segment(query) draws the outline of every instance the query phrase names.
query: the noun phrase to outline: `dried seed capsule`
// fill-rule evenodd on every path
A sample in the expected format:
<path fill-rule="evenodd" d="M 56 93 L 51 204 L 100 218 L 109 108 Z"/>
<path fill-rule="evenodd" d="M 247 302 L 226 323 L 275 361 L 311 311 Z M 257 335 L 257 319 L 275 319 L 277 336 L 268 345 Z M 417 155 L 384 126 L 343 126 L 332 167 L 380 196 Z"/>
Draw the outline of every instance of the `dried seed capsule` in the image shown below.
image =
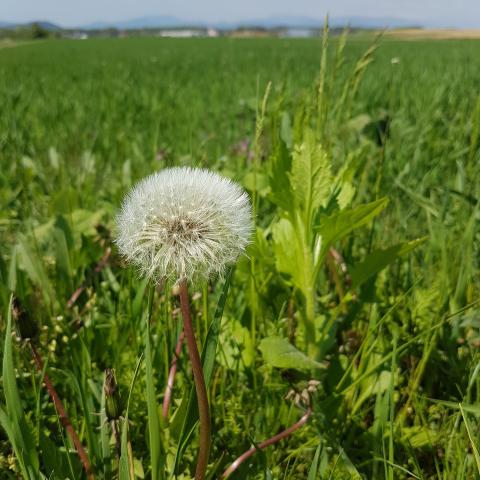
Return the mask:
<path fill-rule="evenodd" d="M 105 371 L 104 389 L 105 395 L 105 410 L 108 421 L 116 420 L 119 419 L 122 414 L 123 407 L 122 406 L 122 402 L 117 382 L 116 383 L 115 373 L 114 369 L 107 368 Z"/>

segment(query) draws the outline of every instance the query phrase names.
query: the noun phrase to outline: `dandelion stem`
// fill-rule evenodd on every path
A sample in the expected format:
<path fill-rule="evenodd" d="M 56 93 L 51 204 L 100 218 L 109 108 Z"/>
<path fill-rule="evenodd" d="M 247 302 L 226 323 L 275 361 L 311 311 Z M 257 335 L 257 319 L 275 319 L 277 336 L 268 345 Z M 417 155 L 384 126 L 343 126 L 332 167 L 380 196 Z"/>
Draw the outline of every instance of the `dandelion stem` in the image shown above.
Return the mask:
<path fill-rule="evenodd" d="M 45 372 L 43 380 L 57 411 L 61 422 L 71 439 L 80 458 L 83 467 L 87 475 L 88 480 L 94 480 L 94 476 L 92 470 L 88 457 L 78 436 L 71 423 L 68 415 L 59 396 L 54 387 L 48 375 Z M 41 374 L 43 370 L 43 361 L 39 353 L 34 344 L 30 341 L 29 343 L 31 348 L 33 357 L 38 370 Z"/>
<path fill-rule="evenodd" d="M 187 280 L 183 280 L 180 285 L 180 300 L 182 315 L 184 323 L 184 331 L 194 378 L 199 411 L 200 427 L 200 444 L 195 476 L 195 480 L 204 480 L 205 478 L 209 455 L 211 438 L 211 430 L 210 415 L 207 391 L 201 361 L 191 320 L 189 304 Z"/>
<path fill-rule="evenodd" d="M 311 415 L 312 411 L 311 406 L 308 406 L 307 410 L 303 416 L 294 424 L 285 430 L 270 438 L 244 452 L 241 456 L 237 458 L 223 474 L 221 478 L 224 479 L 228 478 L 241 464 L 259 450 L 263 449 L 287 437 L 305 424 L 308 420 Z"/>
<path fill-rule="evenodd" d="M 183 329 L 178 339 L 174 354 L 174 357 L 171 363 L 166 387 L 164 397 L 162 408 L 162 414 L 165 419 L 168 417 L 168 413 L 171 400 L 177 367 L 178 360 L 181 353 L 185 335 Z"/>

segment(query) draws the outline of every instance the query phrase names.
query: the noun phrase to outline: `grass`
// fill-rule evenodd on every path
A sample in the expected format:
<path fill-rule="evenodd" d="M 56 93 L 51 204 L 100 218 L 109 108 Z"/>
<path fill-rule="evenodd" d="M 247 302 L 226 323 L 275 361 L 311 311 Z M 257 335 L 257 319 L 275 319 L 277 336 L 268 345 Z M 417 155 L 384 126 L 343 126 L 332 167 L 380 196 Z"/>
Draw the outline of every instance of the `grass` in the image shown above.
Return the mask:
<path fill-rule="evenodd" d="M 0 298 L 4 338 L 0 442 L 2 478 L 72 478 L 86 478 L 26 347 L 10 335 L 9 296 L 13 290 L 39 328 L 37 343 L 49 375 L 88 453 L 96 478 L 130 478 L 192 478 L 198 446 L 191 374 L 184 349 L 175 383 L 169 422 L 160 416 L 163 393 L 180 328 L 179 301 L 167 288 L 151 288 L 113 252 L 104 268 L 94 269 L 111 243 L 115 214 L 123 196 L 137 179 L 168 165 L 208 166 L 244 184 L 254 203 L 257 230 L 247 256 L 236 266 L 223 309 L 225 279 L 197 286 L 192 297 L 192 317 L 204 354 L 213 421 L 213 441 L 209 472 L 217 479 L 237 456 L 300 420 L 306 409 L 284 398 L 292 388 L 301 393 L 312 378 L 321 382 L 311 397 L 313 413 L 306 425 L 276 445 L 256 453 L 230 478 L 329 479 L 469 479 L 478 478 L 479 352 L 479 241 L 480 41 L 411 42 L 331 39 L 322 47 L 321 39 L 141 39 L 49 41 L 0 50 L 0 204 Z M 116 457 L 114 436 L 102 413 L 104 369 L 114 367 L 122 398 L 121 438 L 121 458 Z M 84 287 L 71 309 L 66 303 L 79 286 Z"/>

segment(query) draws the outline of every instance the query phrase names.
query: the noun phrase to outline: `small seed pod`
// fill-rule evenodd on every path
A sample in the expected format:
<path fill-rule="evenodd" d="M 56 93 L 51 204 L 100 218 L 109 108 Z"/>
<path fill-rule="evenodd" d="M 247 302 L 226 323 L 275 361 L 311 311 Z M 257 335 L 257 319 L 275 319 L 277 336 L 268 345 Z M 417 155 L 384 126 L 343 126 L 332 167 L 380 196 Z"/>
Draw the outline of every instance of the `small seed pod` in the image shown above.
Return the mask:
<path fill-rule="evenodd" d="M 34 319 L 31 316 L 23 307 L 18 297 L 14 296 L 12 303 L 12 316 L 15 322 L 18 335 L 23 340 L 28 340 L 26 339 L 34 340 L 38 338 L 39 331 L 38 326 Z"/>
<path fill-rule="evenodd" d="M 122 414 L 123 407 L 122 406 L 122 402 L 117 382 L 116 382 L 114 369 L 107 368 L 105 371 L 104 389 L 105 395 L 105 410 L 108 421 L 118 420 Z"/>

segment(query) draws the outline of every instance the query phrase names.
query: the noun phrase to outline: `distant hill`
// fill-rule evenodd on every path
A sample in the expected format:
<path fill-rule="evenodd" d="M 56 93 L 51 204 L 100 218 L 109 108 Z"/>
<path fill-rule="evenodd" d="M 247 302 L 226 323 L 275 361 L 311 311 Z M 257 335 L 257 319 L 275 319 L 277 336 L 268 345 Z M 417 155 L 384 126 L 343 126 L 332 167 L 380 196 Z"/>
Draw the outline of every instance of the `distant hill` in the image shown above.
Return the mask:
<path fill-rule="evenodd" d="M 150 28 L 178 28 L 186 25 L 193 26 L 188 22 L 173 16 L 149 16 L 147 17 L 141 17 L 124 21 L 102 22 L 96 22 L 80 26 L 80 28 L 88 30 L 98 30 L 110 28 L 114 28 L 122 30 L 130 30 Z"/>
<path fill-rule="evenodd" d="M 309 17 L 283 16 L 273 16 L 261 19 L 254 19 L 230 23 L 219 23 L 213 26 L 220 28 L 227 28 L 249 27 L 276 28 L 280 27 L 295 28 L 321 28 L 324 24 L 324 19 L 317 19 Z M 377 18 L 363 17 L 336 17 L 328 19 L 330 27 L 343 27 L 348 25 L 357 28 L 401 28 L 418 25 L 418 22 L 391 17 L 381 17 Z"/>
<path fill-rule="evenodd" d="M 42 28 L 49 31 L 57 31 L 63 28 L 51 22 L 47 21 L 35 21 L 24 23 L 19 23 L 1 22 L 0 20 L 0 28 L 7 29 L 25 28 L 30 27 L 34 24 L 36 24 Z"/>

